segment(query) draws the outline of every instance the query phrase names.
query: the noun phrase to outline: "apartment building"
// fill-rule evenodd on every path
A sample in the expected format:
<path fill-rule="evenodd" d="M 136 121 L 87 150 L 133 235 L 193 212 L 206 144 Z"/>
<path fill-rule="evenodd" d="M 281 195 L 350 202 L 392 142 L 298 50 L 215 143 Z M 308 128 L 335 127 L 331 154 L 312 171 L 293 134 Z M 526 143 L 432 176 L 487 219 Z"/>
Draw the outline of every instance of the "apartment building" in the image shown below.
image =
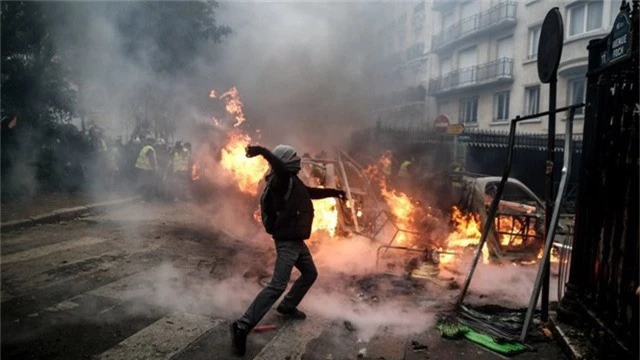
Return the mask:
<path fill-rule="evenodd" d="M 400 54 L 399 48 L 404 47 L 407 51 L 418 42 L 423 46 L 422 62 L 424 66 L 423 72 L 413 72 L 407 65 L 408 59 L 394 59 L 404 70 L 402 79 L 408 87 L 417 82 L 425 85 L 426 92 L 424 121 L 429 123 L 437 113 L 447 115 L 452 123 L 460 123 L 469 128 L 509 130 L 509 119 L 519 115 L 530 115 L 548 109 L 549 85 L 540 83 L 537 71 L 537 51 L 541 25 L 547 12 L 554 7 L 558 7 L 564 19 L 564 46 L 558 72 L 557 107 L 584 101 L 586 93 L 587 47 L 589 40 L 608 35 L 621 3 L 615 1 L 491 0 L 431 0 L 425 4 L 425 22 L 421 34 L 426 38 L 394 43 L 394 54 Z M 528 120 L 518 127 L 521 132 L 547 132 L 547 118 Z M 395 25 L 421 3 L 399 4 L 393 14 L 395 21 L 387 24 Z M 579 111 L 574 128 L 575 133 L 582 133 L 583 112 Z M 563 113 L 558 117 L 557 130 L 560 134 L 564 131 Z M 387 54 L 392 47 L 388 38 L 384 50 Z"/>
<path fill-rule="evenodd" d="M 426 87 L 432 65 L 430 62 L 433 57 L 429 56 L 428 47 L 431 31 L 430 25 L 435 20 L 430 17 L 438 15 L 431 10 L 429 3 L 425 1 L 419 2 L 395 2 L 390 11 L 379 14 L 381 19 L 381 27 L 378 33 L 378 48 L 377 59 L 381 53 L 383 61 L 378 63 L 379 92 L 386 100 L 380 102 L 376 112 L 377 118 L 387 125 L 412 126 L 423 126 L 426 119 L 432 118 L 436 116 L 434 103 L 432 98 L 426 96 Z"/>

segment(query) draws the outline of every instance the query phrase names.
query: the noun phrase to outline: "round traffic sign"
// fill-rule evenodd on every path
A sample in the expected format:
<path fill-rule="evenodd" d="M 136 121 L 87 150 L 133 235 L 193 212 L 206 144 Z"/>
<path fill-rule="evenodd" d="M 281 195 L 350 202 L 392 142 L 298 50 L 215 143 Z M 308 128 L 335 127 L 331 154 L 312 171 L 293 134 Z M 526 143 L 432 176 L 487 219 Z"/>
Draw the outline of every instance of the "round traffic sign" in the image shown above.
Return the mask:
<path fill-rule="evenodd" d="M 548 83 L 555 78 L 562 53 L 563 41 L 563 22 L 561 14 L 557 7 L 553 7 L 547 14 L 543 22 L 539 39 L 537 61 L 538 74 L 542 83 Z"/>
<path fill-rule="evenodd" d="M 449 126 L 450 122 L 449 118 L 445 115 L 443 114 L 439 114 L 434 120 L 434 127 L 441 128 L 446 128 Z"/>

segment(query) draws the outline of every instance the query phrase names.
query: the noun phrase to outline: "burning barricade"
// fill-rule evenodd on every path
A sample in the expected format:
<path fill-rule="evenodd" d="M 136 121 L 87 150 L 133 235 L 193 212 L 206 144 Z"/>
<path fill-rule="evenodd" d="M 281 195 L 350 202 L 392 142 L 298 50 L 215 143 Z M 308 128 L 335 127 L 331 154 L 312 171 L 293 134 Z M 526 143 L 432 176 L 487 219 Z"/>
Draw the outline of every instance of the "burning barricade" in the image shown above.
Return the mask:
<path fill-rule="evenodd" d="M 336 148 L 327 153 L 323 151 L 313 156 L 305 153 L 302 157 L 302 168 L 298 176 L 307 186 L 334 188 L 345 191 L 348 201 L 343 202 L 332 199 L 314 200 L 315 216 L 309 241 L 310 245 L 328 238 L 347 238 L 353 235 L 366 236 L 378 249 L 378 257 L 388 262 L 384 270 L 399 269 L 416 277 L 436 277 L 442 267 L 457 273 L 477 248 L 487 216 L 487 206 L 490 202 L 496 178 L 464 176 L 462 189 L 457 206 L 447 209 L 441 209 L 396 188 L 388 170 L 392 160 L 390 153 L 386 153 L 374 164 L 363 167 L 346 153 Z M 204 146 L 193 164 L 192 179 L 201 182 L 210 180 L 216 184 L 232 188 L 253 201 L 263 186 L 268 164 L 261 158 L 247 159 L 245 152 L 246 147 L 259 139 L 260 131 L 255 131 L 255 139 L 244 131 L 246 120 L 237 89 L 233 88 L 219 96 L 212 90 L 210 97 L 225 102 L 226 119 L 213 118 L 214 125 L 220 129 L 222 134 L 218 136 L 219 146 Z M 544 216 L 542 202 L 529 191 L 520 189 L 521 183 L 509 180 L 515 189 L 506 194 L 516 194 L 519 188 L 525 196 L 508 198 L 500 202 L 500 211 L 489 233 L 488 239 L 482 250 L 482 261 L 531 263 L 536 262 L 542 245 L 542 227 Z M 255 200 L 254 222 L 258 226 L 260 213 Z"/>

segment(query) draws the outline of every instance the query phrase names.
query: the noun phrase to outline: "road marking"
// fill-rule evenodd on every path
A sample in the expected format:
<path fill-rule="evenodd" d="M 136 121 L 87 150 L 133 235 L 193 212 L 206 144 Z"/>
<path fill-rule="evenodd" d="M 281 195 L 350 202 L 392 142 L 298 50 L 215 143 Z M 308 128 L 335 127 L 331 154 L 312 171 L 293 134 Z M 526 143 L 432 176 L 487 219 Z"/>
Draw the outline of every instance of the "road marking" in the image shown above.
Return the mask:
<path fill-rule="evenodd" d="M 47 308 L 44 310 L 51 312 L 55 312 L 66 311 L 71 310 L 79 306 L 79 304 L 70 300 L 66 300 L 64 301 L 59 303 L 53 306 Z"/>
<path fill-rule="evenodd" d="M 288 358 L 292 360 L 300 360 L 305 351 L 305 348 L 308 342 L 320 336 L 323 330 L 329 326 L 329 320 L 314 316 L 310 316 L 304 321 L 289 320 L 266 346 L 256 356 L 253 360 L 262 360 L 283 359 Z"/>
<path fill-rule="evenodd" d="M 186 313 L 182 313 L 164 317 L 147 327 L 121 342 L 117 345 L 97 356 L 96 359 L 107 360 L 132 360 L 161 359 L 169 359 L 176 355 L 209 330 L 223 322 L 223 320 Z"/>
<path fill-rule="evenodd" d="M 157 286 L 166 286 L 172 284 L 176 276 L 181 273 L 173 269 L 170 265 L 162 264 L 120 279 L 88 292 L 88 294 L 98 296 L 121 300 L 130 300 L 136 298 L 147 298 L 155 296 L 158 291 Z M 163 270 L 169 271 L 168 275 L 163 276 Z"/>
<path fill-rule="evenodd" d="M 3 265 L 19 262 L 31 260 L 49 255 L 55 253 L 79 247 L 95 245 L 107 241 L 107 238 L 89 237 L 82 237 L 82 238 L 72 241 L 43 246 L 20 252 L 7 255 L 3 255 L 0 259 L 0 263 Z"/>

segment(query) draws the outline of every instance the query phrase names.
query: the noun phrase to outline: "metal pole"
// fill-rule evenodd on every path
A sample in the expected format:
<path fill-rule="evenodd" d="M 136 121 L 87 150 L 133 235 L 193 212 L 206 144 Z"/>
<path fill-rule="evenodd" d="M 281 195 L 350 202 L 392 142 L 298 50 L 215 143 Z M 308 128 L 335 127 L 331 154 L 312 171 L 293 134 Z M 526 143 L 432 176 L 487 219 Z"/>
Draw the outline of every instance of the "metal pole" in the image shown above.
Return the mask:
<path fill-rule="evenodd" d="M 557 86 L 557 75 L 555 74 L 550 82 L 549 101 L 549 113 L 548 133 L 547 156 L 546 168 L 547 182 L 545 201 L 545 238 L 551 231 L 550 225 L 551 221 L 551 216 L 553 209 L 554 187 L 553 164 L 554 166 L 554 154 L 556 130 L 556 114 L 555 110 L 556 106 Z M 545 323 L 548 319 L 549 286 L 550 264 L 550 258 L 543 258 L 544 264 L 543 281 L 541 305 L 541 320 Z"/>
<path fill-rule="evenodd" d="M 513 150 L 515 141 L 516 123 L 522 120 L 518 117 L 511 122 L 509 138 L 507 162 L 504 169 L 503 175 L 499 184 L 495 195 L 491 203 L 489 212 L 483 228 L 482 234 L 476 250 L 474 256 L 472 263 L 466 278 L 456 305 L 458 309 L 463 302 L 467 292 L 481 254 L 488 235 L 494 225 L 494 220 L 505 185 L 507 181 L 510 171 L 513 155 Z"/>
<path fill-rule="evenodd" d="M 547 266 L 556 229 L 558 223 L 560 210 L 567 185 L 571 166 L 571 159 L 572 125 L 576 107 L 570 109 L 570 114 L 567 120 L 566 127 L 564 149 L 564 162 L 562 170 L 562 175 L 559 190 L 555 201 L 555 205 L 553 209 L 553 213 L 550 217 L 550 231 L 546 232 L 543 257 L 538 269 L 537 275 L 527 311 L 520 338 L 520 342 L 524 342 L 533 317 L 533 313 L 538 301 L 538 297 L 543 283 L 544 271 L 548 277 L 548 270 Z"/>
<path fill-rule="evenodd" d="M 356 233 L 360 233 L 357 216 L 355 212 L 356 211 L 355 207 L 355 201 L 352 196 L 351 191 L 345 169 L 343 164 L 340 150 L 336 148 L 335 150 L 338 156 L 338 162 L 340 171 L 344 181 L 343 187 L 344 186 L 347 197 L 347 205 L 351 210 L 352 219 L 355 227 Z"/>

